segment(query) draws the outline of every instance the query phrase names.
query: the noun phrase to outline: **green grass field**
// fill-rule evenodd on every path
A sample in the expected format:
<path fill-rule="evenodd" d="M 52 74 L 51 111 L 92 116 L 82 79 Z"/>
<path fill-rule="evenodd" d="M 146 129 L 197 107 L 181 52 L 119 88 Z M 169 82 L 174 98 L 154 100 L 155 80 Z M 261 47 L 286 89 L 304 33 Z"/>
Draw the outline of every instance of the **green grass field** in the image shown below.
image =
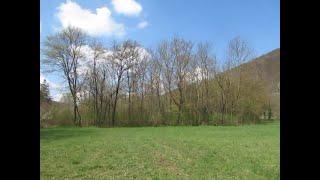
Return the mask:
<path fill-rule="evenodd" d="M 266 124 L 238 126 L 210 126 L 188 127 L 152 127 L 130 128 L 59 128 L 41 129 L 40 151 L 41 165 L 41 179 L 164 179 L 280 179 L 280 126 L 279 122 Z"/>

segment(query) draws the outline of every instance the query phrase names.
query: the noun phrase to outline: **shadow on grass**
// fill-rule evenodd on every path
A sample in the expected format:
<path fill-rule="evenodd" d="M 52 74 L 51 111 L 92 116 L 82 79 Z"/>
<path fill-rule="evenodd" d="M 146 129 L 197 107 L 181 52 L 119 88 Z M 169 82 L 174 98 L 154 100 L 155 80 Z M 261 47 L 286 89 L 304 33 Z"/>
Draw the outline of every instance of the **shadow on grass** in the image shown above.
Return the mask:
<path fill-rule="evenodd" d="M 47 129 L 41 129 L 40 132 L 40 138 L 41 140 L 52 141 L 56 140 L 69 138 L 87 136 L 95 133 L 97 132 L 93 129 L 89 129 L 73 128 L 51 128 Z"/>

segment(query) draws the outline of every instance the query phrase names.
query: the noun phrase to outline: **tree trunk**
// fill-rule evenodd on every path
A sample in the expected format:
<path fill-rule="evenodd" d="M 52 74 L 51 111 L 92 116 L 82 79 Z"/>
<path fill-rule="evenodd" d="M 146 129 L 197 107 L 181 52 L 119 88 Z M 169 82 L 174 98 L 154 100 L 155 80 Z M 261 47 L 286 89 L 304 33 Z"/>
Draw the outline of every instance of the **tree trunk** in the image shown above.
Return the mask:
<path fill-rule="evenodd" d="M 144 117 L 143 107 L 144 99 L 144 93 L 142 92 L 141 100 L 140 105 L 140 109 L 141 113 L 140 111 L 142 119 L 143 120 L 144 120 L 143 116 Z"/>
<path fill-rule="evenodd" d="M 80 115 L 78 106 L 76 106 L 76 109 L 78 117 L 78 124 L 81 128 L 82 125 L 82 123 L 81 116 Z"/>
<path fill-rule="evenodd" d="M 116 91 L 115 97 L 113 110 L 112 117 L 112 126 L 116 125 L 115 124 L 115 117 L 117 102 L 118 98 L 118 94 L 120 86 L 120 79 L 121 81 L 120 77 L 118 77 L 118 81 Z"/>
<path fill-rule="evenodd" d="M 78 105 L 77 106 L 75 99 L 74 102 L 74 123 L 79 126 L 81 127 L 81 117 L 79 112 Z"/>
<path fill-rule="evenodd" d="M 131 121 L 131 91 L 130 78 L 129 71 L 127 71 L 127 76 L 128 90 L 128 120 Z"/>
<path fill-rule="evenodd" d="M 75 103 L 74 104 L 74 124 L 77 125 L 77 109 Z"/>
<path fill-rule="evenodd" d="M 115 115 L 117 103 L 117 99 L 118 93 L 116 93 L 114 104 L 113 108 L 112 119 L 112 126 L 116 125 L 115 124 Z"/>

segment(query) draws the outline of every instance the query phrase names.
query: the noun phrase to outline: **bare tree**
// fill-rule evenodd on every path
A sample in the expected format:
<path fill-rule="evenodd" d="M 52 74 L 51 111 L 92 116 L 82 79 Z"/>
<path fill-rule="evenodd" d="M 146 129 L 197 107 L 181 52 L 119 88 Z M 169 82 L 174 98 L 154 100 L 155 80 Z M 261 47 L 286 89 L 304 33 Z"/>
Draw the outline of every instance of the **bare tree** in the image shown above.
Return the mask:
<path fill-rule="evenodd" d="M 144 103 L 146 91 L 146 83 L 147 69 L 149 64 L 148 57 L 147 55 L 142 55 L 141 60 L 138 65 L 136 69 L 138 76 L 139 74 L 139 78 L 138 84 L 139 82 L 140 96 L 140 113 L 142 117 L 141 116 L 142 121 L 144 117 Z"/>
<path fill-rule="evenodd" d="M 121 82 L 122 82 L 124 74 L 125 73 L 136 64 L 136 60 L 138 55 L 138 44 L 129 40 L 127 40 L 121 44 L 117 44 L 115 41 L 112 48 L 111 61 L 111 65 L 113 70 L 115 71 L 116 77 L 115 82 L 116 80 L 116 85 L 114 101 L 113 105 L 112 120 L 112 126 L 116 125 L 115 124 L 115 116 L 118 99 Z"/>
<path fill-rule="evenodd" d="M 180 38 L 173 38 L 173 40 L 169 43 L 165 41 L 160 44 L 158 48 L 159 55 L 162 63 L 163 71 L 165 82 L 165 86 L 169 94 L 170 98 L 178 108 L 178 116 L 177 123 L 180 124 L 184 105 L 185 103 L 185 90 L 187 83 L 187 75 L 190 70 L 190 64 L 192 57 L 192 50 L 193 44 L 190 42 Z M 173 92 L 174 89 L 177 89 L 177 91 Z"/>
<path fill-rule="evenodd" d="M 105 121 L 106 108 L 104 107 L 108 100 L 108 98 L 105 94 L 107 83 L 106 84 L 107 73 L 107 69 L 102 65 L 106 65 L 106 62 L 104 61 L 106 52 L 106 48 L 104 48 L 102 44 L 97 41 L 94 40 L 90 45 L 91 50 L 91 54 L 89 61 L 89 72 L 88 74 L 89 91 L 92 96 L 93 100 L 94 121 L 95 125 L 100 126 L 101 126 L 103 121 Z"/>
<path fill-rule="evenodd" d="M 253 53 L 253 51 L 249 46 L 247 42 L 239 37 L 236 37 L 229 42 L 227 52 L 227 62 L 229 65 L 229 71 L 231 67 L 235 69 L 234 70 L 235 74 L 233 75 L 233 79 L 235 79 L 233 86 L 235 87 L 234 91 L 232 93 L 232 97 L 229 99 L 230 103 L 230 108 L 231 118 L 235 112 L 234 112 L 239 104 L 238 103 L 241 97 L 243 77 L 243 73 L 246 71 L 244 68 L 243 64 L 248 61 L 252 57 Z"/>
<path fill-rule="evenodd" d="M 79 99 L 78 94 L 81 88 L 79 79 L 79 74 L 78 70 L 80 65 L 79 61 L 83 58 L 82 48 L 86 42 L 86 35 L 83 31 L 78 28 L 73 27 L 69 27 L 54 35 L 47 37 L 44 43 L 44 47 L 43 52 L 45 57 L 42 63 L 47 66 L 50 70 L 55 70 L 59 71 L 63 73 L 63 77 L 67 80 L 68 86 L 73 99 L 74 119 L 74 123 L 81 126 L 81 118 L 78 107 Z"/>
<path fill-rule="evenodd" d="M 164 79 L 162 74 L 163 72 L 162 62 L 159 53 L 160 51 L 150 51 L 152 50 L 148 51 L 151 53 L 151 60 L 152 60 L 149 65 L 151 91 L 151 94 L 155 94 L 156 98 L 157 109 L 158 111 L 156 112 L 163 115 L 164 113 L 163 104 L 161 100 L 161 96 L 164 94 L 163 83 L 164 85 L 163 81 Z"/>
<path fill-rule="evenodd" d="M 190 62 L 192 58 L 192 47 L 193 47 L 192 43 L 179 38 L 174 38 L 171 44 L 171 52 L 173 56 L 173 69 L 174 79 L 178 89 L 179 95 L 178 101 L 174 99 L 174 101 L 178 107 L 179 111 L 178 118 L 178 124 L 180 123 L 185 101 L 185 89 L 187 84 L 186 79 L 187 73 L 190 72 Z"/>
<path fill-rule="evenodd" d="M 210 84 L 210 80 L 215 77 L 214 76 L 217 70 L 216 63 L 216 58 L 210 54 L 211 52 L 211 46 L 212 45 L 207 42 L 205 43 L 199 43 L 197 49 L 197 53 L 196 57 L 198 64 L 198 69 L 197 76 L 201 75 L 200 76 L 201 84 L 198 86 L 201 88 L 196 88 L 201 91 L 201 97 L 200 95 L 201 101 L 201 107 L 204 119 L 208 124 L 209 122 L 209 117 L 210 111 L 209 113 L 210 107 L 210 99 L 212 99 L 209 92 Z"/>

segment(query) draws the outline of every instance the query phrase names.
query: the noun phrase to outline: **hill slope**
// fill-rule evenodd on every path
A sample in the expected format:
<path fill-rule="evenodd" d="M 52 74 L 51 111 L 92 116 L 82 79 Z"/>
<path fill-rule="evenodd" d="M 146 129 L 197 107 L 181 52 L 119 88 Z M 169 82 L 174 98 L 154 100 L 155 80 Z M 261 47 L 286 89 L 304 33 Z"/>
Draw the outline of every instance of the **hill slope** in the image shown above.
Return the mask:
<path fill-rule="evenodd" d="M 273 115 L 277 118 L 281 117 L 280 116 L 280 49 L 278 48 L 266 54 L 252 60 L 245 64 L 244 65 L 244 66 L 249 65 L 255 65 L 259 70 L 261 74 L 262 78 L 266 83 L 271 97 L 270 102 L 271 107 L 272 105 Z"/>
<path fill-rule="evenodd" d="M 269 86 L 270 86 L 272 93 L 278 92 L 280 87 L 280 49 L 277 49 L 270 52 L 255 59 L 248 63 L 255 63 L 256 65 L 262 73 L 262 75 L 263 79 L 267 81 Z"/>

